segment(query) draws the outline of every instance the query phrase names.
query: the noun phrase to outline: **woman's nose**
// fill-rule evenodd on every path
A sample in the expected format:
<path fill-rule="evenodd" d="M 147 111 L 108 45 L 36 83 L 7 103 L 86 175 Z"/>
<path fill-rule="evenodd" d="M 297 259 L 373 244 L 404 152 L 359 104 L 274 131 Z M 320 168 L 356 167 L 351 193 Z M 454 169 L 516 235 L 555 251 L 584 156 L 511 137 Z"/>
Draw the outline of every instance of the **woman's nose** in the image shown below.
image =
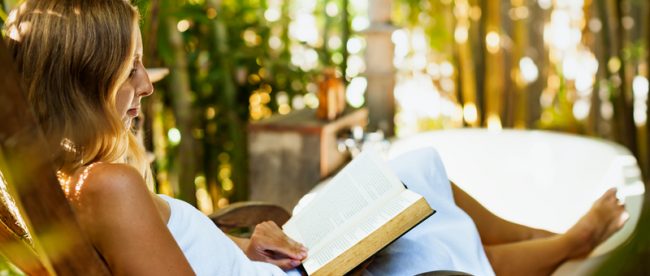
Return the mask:
<path fill-rule="evenodd" d="M 154 91 L 154 88 L 152 83 L 146 70 L 141 70 L 144 72 L 138 80 L 137 88 L 137 92 L 139 96 L 144 97 L 151 95 Z"/>

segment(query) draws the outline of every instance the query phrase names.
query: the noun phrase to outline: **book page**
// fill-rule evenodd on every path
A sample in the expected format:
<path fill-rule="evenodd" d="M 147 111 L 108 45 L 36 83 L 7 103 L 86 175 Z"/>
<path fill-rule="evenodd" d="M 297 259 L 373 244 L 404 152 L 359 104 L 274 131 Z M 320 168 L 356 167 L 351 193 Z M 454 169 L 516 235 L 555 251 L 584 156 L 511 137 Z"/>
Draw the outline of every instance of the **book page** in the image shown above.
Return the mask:
<path fill-rule="evenodd" d="M 285 233 L 293 239 L 302 243 L 309 248 L 310 254 L 319 250 L 332 236 L 336 236 L 343 232 L 346 224 L 352 224 L 361 217 L 366 216 L 370 209 L 380 205 L 389 198 L 394 196 L 404 189 L 403 185 L 396 176 L 388 167 L 377 153 L 373 151 L 364 151 L 331 180 L 323 190 L 318 193 L 313 200 L 306 205 L 300 213 L 294 215 L 283 227 Z"/>
<path fill-rule="evenodd" d="M 355 223 L 343 228 L 339 234 L 317 250 L 313 252 L 310 250 L 309 258 L 303 263 L 305 270 L 310 273 L 316 270 L 347 250 L 367 236 L 375 231 L 412 205 L 422 197 L 414 192 L 408 190 L 404 190 L 397 196 L 389 199 L 378 208 L 373 209 L 365 216 L 356 221 Z"/>

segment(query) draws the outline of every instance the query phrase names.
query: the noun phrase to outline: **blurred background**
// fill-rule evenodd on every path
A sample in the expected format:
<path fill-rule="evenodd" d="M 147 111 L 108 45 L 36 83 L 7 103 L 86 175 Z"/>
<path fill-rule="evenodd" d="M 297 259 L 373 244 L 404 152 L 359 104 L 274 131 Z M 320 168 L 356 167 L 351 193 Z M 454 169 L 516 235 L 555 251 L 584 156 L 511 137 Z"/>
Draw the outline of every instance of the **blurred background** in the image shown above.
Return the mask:
<path fill-rule="evenodd" d="M 381 130 L 388 136 L 402 137 L 429 130 L 468 127 L 535 129 L 547 129 L 603 138 L 622 144 L 636 156 L 646 180 L 650 171 L 650 138 L 648 124 L 648 76 L 650 32 L 650 2 L 641 0 L 148 0 L 135 1 L 141 12 L 146 67 L 169 68 L 170 74 L 156 85 L 156 92 L 143 103 L 145 145 L 151 152 L 157 192 L 176 196 L 194 204 L 207 214 L 248 197 L 247 124 L 281 114 L 320 106 L 318 93 L 327 71 L 344 85 L 346 103 L 352 107 L 370 107 L 369 131 Z M 393 79 L 389 99 L 394 95 L 394 103 L 373 106 L 373 97 L 385 97 L 372 90 L 373 79 L 388 74 Z M 0 21 L 6 21 L 9 11 L 21 1 L 3 0 Z M 377 62 L 392 67 L 388 72 L 377 72 L 370 62 Z M 380 57 L 372 47 L 386 43 L 391 45 Z"/>
<path fill-rule="evenodd" d="M 239 1 L 195 0 L 185 1 L 150 0 L 136 2 L 141 11 L 147 67 L 167 67 L 171 75 L 156 85 L 157 93 L 146 101 L 145 122 L 147 147 L 155 154 L 155 168 L 158 192 L 177 195 L 209 212 L 231 202 L 246 199 L 247 189 L 246 123 L 295 110 L 317 108 L 320 77 L 327 68 L 334 68 L 344 83 L 347 103 L 353 107 L 366 106 L 371 92 L 366 93 L 371 75 L 365 56 L 369 36 L 376 44 L 388 39 L 394 44 L 392 55 L 379 57 L 394 68 L 394 132 L 398 137 L 433 129 L 466 127 L 550 129 L 605 138 L 622 144 L 634 153 L 646 175 L 648 171 L 648 55 L 650 3 L 639 0 L 504 0 L 255 0 Z M 371 122 L 369 127 L 393 133 L 391 120 L 387 122 Z M 4 0 L 5 11 L 16 4 Z M 370 37 L 378 32 L 389 33 L 380 38 Z"/>

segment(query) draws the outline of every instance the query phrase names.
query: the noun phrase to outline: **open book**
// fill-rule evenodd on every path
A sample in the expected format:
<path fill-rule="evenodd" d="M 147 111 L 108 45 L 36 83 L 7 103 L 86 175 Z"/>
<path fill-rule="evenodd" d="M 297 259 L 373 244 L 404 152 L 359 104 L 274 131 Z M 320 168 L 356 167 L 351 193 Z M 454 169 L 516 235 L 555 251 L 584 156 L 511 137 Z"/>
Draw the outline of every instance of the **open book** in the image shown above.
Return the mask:
<path fill-rule="evenodd" d="M 344 168 L 308 203 L 283 226 L 284 232 L 293 239 L 304 244 L 308 249 L 308 257 L 302 264 L 307 273 L 311 275 L 342 275 L 354 268 L 409 230 L 434 212 L 423 197 L 414 192 L 407 190 L 398 178 L 388 167 L 379 155 L 373 151 L 364 151 Z"/>

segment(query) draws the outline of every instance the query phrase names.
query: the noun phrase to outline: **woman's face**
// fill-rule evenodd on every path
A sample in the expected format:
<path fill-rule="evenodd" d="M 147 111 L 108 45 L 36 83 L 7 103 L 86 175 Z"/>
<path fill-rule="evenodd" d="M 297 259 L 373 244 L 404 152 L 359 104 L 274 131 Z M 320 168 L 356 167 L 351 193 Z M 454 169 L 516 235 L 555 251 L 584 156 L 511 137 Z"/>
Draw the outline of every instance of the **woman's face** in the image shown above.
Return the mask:
<path fill-rule="evenodd" d="M 134 35 L 136 40 L 135 49 L 131 62 L 131 67 L 128 78 L 121 84 L 116 95 L 116 106 L 117 110 L 127 127 L 130 127 L 133 119 L 138 116 L 140 108 L 140 100 L 144 97 L 151 95 L 153 92 L 153 86 L 143 65 L 142 61 L 143 49 L 140 28 L 136 26 Z"/>

